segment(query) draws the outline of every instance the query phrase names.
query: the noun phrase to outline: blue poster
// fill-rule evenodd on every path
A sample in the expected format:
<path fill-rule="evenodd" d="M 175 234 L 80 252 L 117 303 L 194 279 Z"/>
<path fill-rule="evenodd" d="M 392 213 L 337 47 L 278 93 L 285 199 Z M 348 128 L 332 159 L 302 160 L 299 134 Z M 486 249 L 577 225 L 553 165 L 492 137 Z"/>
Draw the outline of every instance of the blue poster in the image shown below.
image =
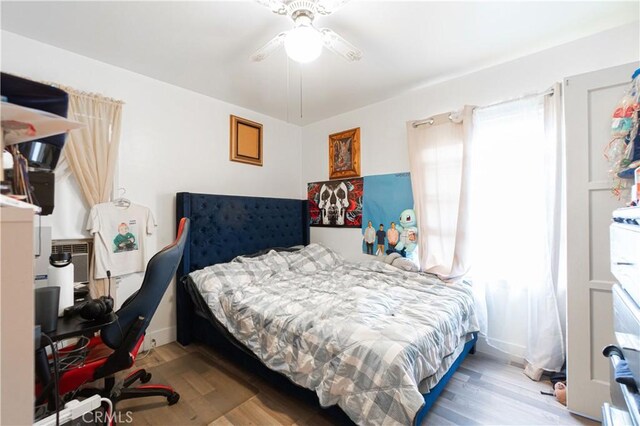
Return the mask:
<path fill-rule="evenodd" d="M 367 176 L 364 177 L 364 188 L 362 222 L 362 228 L 363 240 L 362 245 L 363 253 L 375 255 L 381 255 L 391 248 L 395 248 L 400 237 L 400 215 L 407 209 L 414 209 L 410 173 L 403 173 Z M 414 221 L 416 218 L 408 218 Z"/>

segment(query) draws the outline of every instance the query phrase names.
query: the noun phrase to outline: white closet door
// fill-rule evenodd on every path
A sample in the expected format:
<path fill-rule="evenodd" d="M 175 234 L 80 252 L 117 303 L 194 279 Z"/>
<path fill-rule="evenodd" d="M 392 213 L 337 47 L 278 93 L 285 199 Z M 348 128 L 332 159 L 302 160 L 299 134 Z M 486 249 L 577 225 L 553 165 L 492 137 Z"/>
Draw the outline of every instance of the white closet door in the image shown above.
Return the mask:
<path fill-rule="evenodd" d="M 608 174 L 608 164 L 603 156 L 604 147 L 610 140 L 611 115 L 617 103 L 622 97 L 638 64 L 628 64 L 567 78 L 564 82 L 565 120 L 566 126 L 568 270 L 567 305 L 567 341 L 568 407 L 570 411 L 601 420 L 601 405 L 609 399 L 609 362 L 601 353 L 603 347 L 614 342 L 612 319 L 612 296 L 611 289 L 614 279 L 610 272 L 609 249 L 609 227 L 612 211 L 624 204 L 627 200 L 619 200 L 610 192 L 611 180 Z"/>

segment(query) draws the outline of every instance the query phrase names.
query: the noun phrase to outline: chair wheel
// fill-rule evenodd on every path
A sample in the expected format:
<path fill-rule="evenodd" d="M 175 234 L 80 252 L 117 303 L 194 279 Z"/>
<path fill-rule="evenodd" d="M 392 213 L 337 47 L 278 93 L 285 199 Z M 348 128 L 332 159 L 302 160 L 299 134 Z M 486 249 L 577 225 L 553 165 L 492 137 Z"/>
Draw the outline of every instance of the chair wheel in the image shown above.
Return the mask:
<path fill-rule="evenodd" d="M 152 374 L 150 373 L 146 373 L 145 375 L 140 378 L 141 383 L 143 384 L 147 383 L 151 380 L 152 376 Z"/>
<path fill-rule="evenodd" d="M 179 401 L 180 397 L 180 395 L 176 392 L 173 393 L 173 394 L 168 397 L 167 398 L 168 403 L 169 405 L 173 405 L 177 403 Z"/>

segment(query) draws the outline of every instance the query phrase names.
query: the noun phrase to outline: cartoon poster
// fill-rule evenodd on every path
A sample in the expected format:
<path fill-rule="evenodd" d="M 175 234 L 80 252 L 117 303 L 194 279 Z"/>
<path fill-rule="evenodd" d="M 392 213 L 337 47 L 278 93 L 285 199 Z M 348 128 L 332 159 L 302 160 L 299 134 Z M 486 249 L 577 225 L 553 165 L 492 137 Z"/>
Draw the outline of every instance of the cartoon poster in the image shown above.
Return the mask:
<path fill-rule="evenodd" d="M 363 191 L 363 178 L 353 178 L 355 179 L 336 180 L 312 183 L 308 183 L 308 196 L 309 206 L 310 226 L 329 227 L 361 228 L 362 223 Z"/>
<path fill-rule="evenodd" d="M 118 224 L 118 230 L 114 230 L 115 234 L 113 241 L 113 252 L 118 253 L 138 250 L 138 244 L 137 240 L 138 230 L 138 226 L 135 219 Z"/>
<path fill-rule="evenodd" d="M 405 243 L 411 238 L 411 230 L 415 228 L 415 218 L 410 214 L 404 214 L 401 221 L 401 215 L 406 210 L 414 208 L 410 173 L 403 173 L 367 176 L 364 177 L 364 190 L 365 196 L 363 206 L 362 232 L 363 236 L 362 247 L 363 253 L 374 255 L 384 255 L 389 249 L 404 248 L 407 252 L 405 245 L 413 246 Z M 417 233 L 414 233 L 412 238 L 416 238 Z M 404 229 L 405 235 L 401 235 Z"/>

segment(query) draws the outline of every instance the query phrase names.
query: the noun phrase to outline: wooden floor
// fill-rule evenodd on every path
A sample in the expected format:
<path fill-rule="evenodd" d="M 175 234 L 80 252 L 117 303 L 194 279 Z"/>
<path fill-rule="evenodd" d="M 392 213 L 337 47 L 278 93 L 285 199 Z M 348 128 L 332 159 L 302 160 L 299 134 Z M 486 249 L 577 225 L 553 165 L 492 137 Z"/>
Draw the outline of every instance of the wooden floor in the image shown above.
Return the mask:
<path fill-rule="evenodd" d="M 154 349 L 146 358 L 137 361 L 136 367 L 148 369 L 154 374 L 151 383 L 170 384 L 182 395 L 177 405 L 168 406 L 165 399 L 160 397 L 123 401 L 116 406 L 120 417 L 125 419 L 129 409 L 135 425 L 327 425 L 344 423 L 339 416 L 320 408 L 317 403 L 300 396 L 300 392 L 290 389 L 284 391 L 275 387 L 258 376 L 245 372 L 231 361 L 207 347 L 193 344 L 186 347 L 174 343 Z M 550 391 L 550 383 L 534 382 L 527 378 L 519 367 L 507 364 L 482 354 L 477 353 L 468 357 L 455 374 L 422 425 L 596 425 L 597 423 L 571 414 L 552 397 L 540 394 L 541 390 Z"/>

